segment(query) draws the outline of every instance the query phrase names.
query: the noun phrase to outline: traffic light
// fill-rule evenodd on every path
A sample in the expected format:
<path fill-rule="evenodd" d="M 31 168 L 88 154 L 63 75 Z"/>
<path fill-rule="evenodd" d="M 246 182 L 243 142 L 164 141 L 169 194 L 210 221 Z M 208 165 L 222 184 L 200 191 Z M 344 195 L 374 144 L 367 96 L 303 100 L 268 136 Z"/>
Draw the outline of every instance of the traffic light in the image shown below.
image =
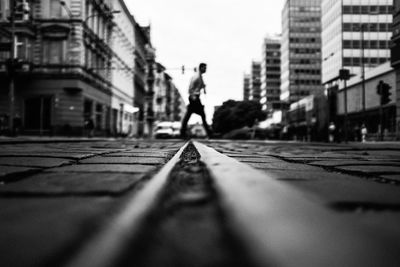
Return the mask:
<path fill-rule="evenodd" d="M 382 95 L 382 94 L 384 83 L 382 80 L 380 80 L 377 87 L 377 93 L 378 95 Z"/>
<path fill-rule="evenodd" d="M 181 71 L 182 69 L 182 74 L 184 74 L 185 70 L 185 66 L 183 65 L 182 64 Z"/>
<path fill-rule="evenodd" d="M 339 72 L 339 79 L 342 80 L 349 80 L 350 78 L 350 71 L 347 69 L 340 69 Z"/>
<path fill-rule="evenodd" d="M 15 3 L 15 20 L 18 21 L 28 21 L 30 16 L 30 6 L 28 2 L 28 0 L 16 0 Z"/>
<path fill-rule="evenodd" d="M 381 105 L 384 105 L 390 102 L 391 101 L 390 97 L 391 93 L 390 91 L 391 87 L 389 84 L 385 83 L 384 82 L 381 88 Z"/>

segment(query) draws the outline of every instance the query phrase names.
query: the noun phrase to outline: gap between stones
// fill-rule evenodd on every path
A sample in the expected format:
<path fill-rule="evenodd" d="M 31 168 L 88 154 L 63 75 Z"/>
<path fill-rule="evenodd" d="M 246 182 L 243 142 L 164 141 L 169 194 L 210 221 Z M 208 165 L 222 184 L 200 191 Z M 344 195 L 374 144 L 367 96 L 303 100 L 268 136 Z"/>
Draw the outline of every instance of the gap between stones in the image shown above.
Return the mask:
<path fill-rule="evenodd" d="M 357 213 L 374 212 L 399 212 L 400 210 L 400 204 L 393 203 L 393 204 L 366 202 L 336 202 L 329 205 L 329 206 L 336 211 L 343 212 L 353 212 Z"/>

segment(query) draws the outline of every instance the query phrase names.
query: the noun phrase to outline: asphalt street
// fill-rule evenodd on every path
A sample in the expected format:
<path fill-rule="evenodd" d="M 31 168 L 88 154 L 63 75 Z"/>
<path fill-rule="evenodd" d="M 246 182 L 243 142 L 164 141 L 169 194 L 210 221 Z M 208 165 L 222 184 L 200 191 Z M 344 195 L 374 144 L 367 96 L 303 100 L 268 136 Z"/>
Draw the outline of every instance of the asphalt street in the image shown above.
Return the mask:
<path fill-rule="evenodd" d="M 97 236 L 102 229 L 109 228 L 132 201 L 132 197 L 141 193 L 187 143 L 181 140 L 165 140 L 47 139 L 0 139 L 0 252 L 0 266 L 64 266 L 81 251 L 87 241 Z M 373 239 L 397 251 L 400 245 L 400 143 L 359 143 L 341 144 L 253 141 L 200 140 L 198 142 L 220 155 L 228 156 L 232 169 L 245 165 L 232 166 L 240 162 L 255 170 L 255 174 L 278 186 L 278 194 L 293 194 L 317 209 L 332 215 L 334 219 L 373 233 Z M 189 166 L 187 172 L 180 172 L 178 187 L 189 180 L 198 187 L 185 192 L 176 191 L 181 202 L 178 206 L 171 197 L 171 189 L 165 189 L 170 195 L 162 197 L 158 207 L 153 212 L 162 223 L 155 223 L 155 232 L 167 235 L 161 242 L 153 236 L 143 238 L 171 246 L 166 240 L 182 240 L 185 253 L 193 253 L 191 259 L 198 259 L 190 266 L 232 266 L 232 261 L 224 260 L 234 254 L 244 246 L 234 233 L 221 235 L 232 230 L 225 225 L 229 214 L 219 202 L 223 200 L 217 188 L 218 172 L 212 172 L 220 163 L 202 163 L 203 156 L 201 150 L 198 156 L 185 161 Z M 202 252 L 196 250 L 196 239 L 204 246 L 224 248 L 219 250 L 215 249 L 215 261 L 202 261 Z M 144 254 L 155 251 L 160 255 L 177 253 L 183 249 L 173 250 L 149 246 Z M 228 242 L 233 236 L 237 245 L 226 248 L 219 244 Z M 282 261 L 277 256 L 275 266 L 291 266 L 290 262 Z M 254 258 L 251 253 L 240 258 L 241 266 L 247 265 L 247 257 Z M 307 214 L 308 204 L 295 211 Z M 146 264 L 142 261 L 139 266 L 159 266 L 160 262 Z M 182 203 L 191 203 L 181 215 Z M 173 202 L 173 209 L 160 204 Z M 237 172 L 238 180 L 247 175 Z M 158 214 L 168 214 L 160 219 Z M 347 236 L 353 234 L 346 229 Z M 266 203 L 255 204 L 263 207 Z M 211 173 L 203 175 L 207 169 Z M 225 236 L 215 240 L 218 235 Z M 322 220 L 322 224 L 331 224 Z M 175 266 L 171 263 L 163 266 Z M 267 230 L 269 225 L 262 225 Z M 324 266 L 340 266 L 333 264 Z"/>

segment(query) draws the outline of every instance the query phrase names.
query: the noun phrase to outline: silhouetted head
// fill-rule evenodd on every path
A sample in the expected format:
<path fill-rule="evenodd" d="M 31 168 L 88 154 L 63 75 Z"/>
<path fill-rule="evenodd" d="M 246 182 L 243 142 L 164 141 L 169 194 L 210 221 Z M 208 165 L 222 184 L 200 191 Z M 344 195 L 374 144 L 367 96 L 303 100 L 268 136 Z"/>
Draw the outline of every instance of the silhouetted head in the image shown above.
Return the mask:
<path fill-rule="evenodd" d="M 205 63 L 200 63 L 199 66 L 199 71 L 201 74 L 206 72 L 207 64 Z"/>

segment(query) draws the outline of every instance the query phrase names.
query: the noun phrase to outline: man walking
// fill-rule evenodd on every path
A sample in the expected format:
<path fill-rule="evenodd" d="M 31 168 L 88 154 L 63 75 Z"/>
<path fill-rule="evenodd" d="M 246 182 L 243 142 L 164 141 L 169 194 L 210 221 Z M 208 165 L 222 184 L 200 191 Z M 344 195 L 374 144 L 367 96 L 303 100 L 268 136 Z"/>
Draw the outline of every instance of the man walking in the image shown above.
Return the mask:
<path fill-rule="evenodd" d="M 198 71 L 190 81 L 189 90 L 189 105 L 187 106 L 187 110 L 182 122 L 181 135 L 182 139 L 186 137 L 187 124 L 193 112 L 194 113 L 200 115 L 202 119 L 203 125 L 206 131 L 209 138 L 211 137 L 211 131 L 207 123 L 204 110 L 204 107 L 201 102 L 200 99 L 201 90 L 203 89 L 206 95 L 205 85 L 202 77 L 202 74 L 206 72 L 207 65 L 204 63 L 200 63 L 199 66 Z"/>

